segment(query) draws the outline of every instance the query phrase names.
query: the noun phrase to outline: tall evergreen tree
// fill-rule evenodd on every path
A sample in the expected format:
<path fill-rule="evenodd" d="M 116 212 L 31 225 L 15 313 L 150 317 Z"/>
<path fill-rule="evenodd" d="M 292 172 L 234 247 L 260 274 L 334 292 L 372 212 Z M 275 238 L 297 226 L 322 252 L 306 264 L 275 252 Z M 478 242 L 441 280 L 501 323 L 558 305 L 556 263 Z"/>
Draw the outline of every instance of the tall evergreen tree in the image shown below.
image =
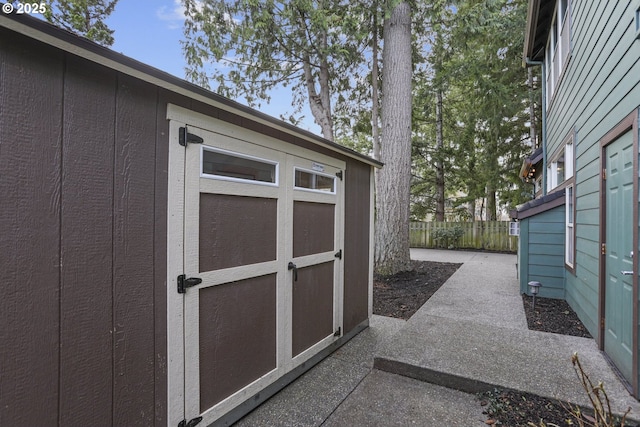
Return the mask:
<path fill-rule="evenodd" d="M 416 86 L 421 93 L 416 99 L 415 109 L 418 119 L 415 124 L 414 153 L 423 155 L 414 159 L 414 201 L 419 204 L 412 209 L 417 214 L 434 213 L 439 220 L 442 213 L 442 183 L 446 181 L 445 196 L 452 199 L 453 207 L 466 205 L 473 218 L 478 200 L 488 220 L 497 218 L 499 204 L 513 206 L 524 201 L 525 188 L 516 175 L 526 146 L 528 114 L 527 75 L 521 64 L 522 29 L 526 15 L 526 2 L 519 0 L 461 0 L 447 4 L 441 11 L 445 25 L 433 25 L 427 71 L 419 74 Z M 427 197 L 421 196 L 420 191 L 426 191 Z M 421 208 L 419 203 L 429 203 Z M 442 104 L 438 99 L 442 93 Z"/>
<path fill-rule="evenodd" d="M 377 272 L 386 275 L 408 270 L 410 266 L 409 241 L 409 217 L 410 195 L 411 158 L 412 98 L 412 61 L 411 8 L 408 2 L 388 0 L 389 11 L 384 23 L 382 120 L 381 161 L 386 164 L 376 175 L 376 210 L 375 267 Z"/>

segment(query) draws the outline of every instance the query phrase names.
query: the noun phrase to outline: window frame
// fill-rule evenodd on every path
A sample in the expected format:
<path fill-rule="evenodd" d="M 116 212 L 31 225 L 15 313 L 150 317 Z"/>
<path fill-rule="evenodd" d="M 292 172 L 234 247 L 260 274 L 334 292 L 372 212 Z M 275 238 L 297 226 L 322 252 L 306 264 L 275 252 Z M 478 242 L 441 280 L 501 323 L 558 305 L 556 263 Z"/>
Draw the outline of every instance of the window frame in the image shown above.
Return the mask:
<path fill-rule="evenodd" d="M 549 33 L 545 49 L 545 61 L 546 103 L 545 108 L 549 109 L 562 79 L 566 68 L 571 56 L 571 0 L 556 0 L 551 27 Z M 563 9 L 563 1 L 567 2 Z"/>
<path fill-rule="evenodd" d="M 203 145 L 200 148 L 200 177 L 203 178 L 248 184 L 259 185 L 264 185 L 274 187 L 279 187 L 279 162 L 277 161 L 267 159 L 233 151 Z M 252 161 L 266 164 L 274 166 L 274 181 L 271 182 L 220 175 L 207 173 L 204 172 L 204 151 L 222 154 L 224 155 Z"/>
<path fill-rule="evenodd" d="M 296 190 L 313 192 L 322 194 L 333 195 L 337 195 L 337 187 L 336 176 L 326 173 L 315 170 L 309 169 L 303 167 L 295 166 L 293 176 L 293 188 Z M 325 177 L 331 179 L 333 183 L 332 187 L 332 191 L 328 191 L 310 188 L 306 187 L 302 187 L 295 185 L 295 179 L 297 170 L 298 171 L 306 173 L 313 175 Z"/>
<path fill-rule="evenodd" d="M 575 180 L 572 180 L 565 189 L 565 251 L 564 258 L 565 268 L 575 275 L 576 259 L 576 199 Z"/>
<path fill-rule="evenodd" d="M 572 181 L 575 174 L 575 155 L 574 132 L 572 131 L 563 141 L 560 146 L 553 155 L 547 167 L 547 191 L 551 191 L 565 187 Z M 558 166 L 560 159 L 563 159 L 563 166 L 564 174 L 562 182 L 558 182 Z"/>

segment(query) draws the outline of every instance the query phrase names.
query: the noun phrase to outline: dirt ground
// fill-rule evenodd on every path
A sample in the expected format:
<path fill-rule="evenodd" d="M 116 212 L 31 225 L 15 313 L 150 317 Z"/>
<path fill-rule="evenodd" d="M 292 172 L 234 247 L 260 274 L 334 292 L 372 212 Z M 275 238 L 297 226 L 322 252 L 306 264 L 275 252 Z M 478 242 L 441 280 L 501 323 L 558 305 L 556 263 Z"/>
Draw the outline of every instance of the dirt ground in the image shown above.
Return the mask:
<path fill-rule="evenodd" d="M 374 276 L 373 303 L 373 314 L 407 320 L 430 298 L 451 275 L 459 268 L 462 264 L 451 263 L 412 261 L 412 271 L 402 272 L 392 276 L 382 277 Z"/>
<path fill-rule="evenodd" d="M 413 270 L 386 277 L 375 276 L 374 281 L 374 314 L 390 317 L 405 319 L 410 318 L 440 287 L 462 264 L 421 261 L 412 261 Z M 484 407 L 488 425 L 516 427 L 541 426 L 540 421 L 544 420 L 547 426 L 555 425 L 559 427 L 579 425 L 576 419 L 571 417 L 567 403 L 547 399 L 534 395 L 508 390 L 496 390 L 478 396 L 480 405 Z M 591 336 L 575 313 L 565 301 L 541 298 L 537 298 L 534 312 L 531 297 L 523 294 L 523 303 L 529 329 L 590 338 Z M 625 427 L 639 427 L 634 424 L 625 423 Z"/>

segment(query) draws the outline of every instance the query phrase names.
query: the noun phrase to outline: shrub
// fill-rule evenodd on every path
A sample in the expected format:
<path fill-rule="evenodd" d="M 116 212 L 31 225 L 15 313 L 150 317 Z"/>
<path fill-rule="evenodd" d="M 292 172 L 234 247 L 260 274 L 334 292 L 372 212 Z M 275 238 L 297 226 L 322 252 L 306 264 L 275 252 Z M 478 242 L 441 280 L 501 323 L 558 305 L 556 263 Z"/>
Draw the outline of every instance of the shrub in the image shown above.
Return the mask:
<path fill-rule="evenodd" d="M 464 230 L 459 226 L 456 226 L 448 228 L 439 228 L 433 231 L 433 239 L 435 243 L 436 247 L 441 248 L 454 249 L 458 247 L 458 243 L 460 239 L 464 234 Z"/>

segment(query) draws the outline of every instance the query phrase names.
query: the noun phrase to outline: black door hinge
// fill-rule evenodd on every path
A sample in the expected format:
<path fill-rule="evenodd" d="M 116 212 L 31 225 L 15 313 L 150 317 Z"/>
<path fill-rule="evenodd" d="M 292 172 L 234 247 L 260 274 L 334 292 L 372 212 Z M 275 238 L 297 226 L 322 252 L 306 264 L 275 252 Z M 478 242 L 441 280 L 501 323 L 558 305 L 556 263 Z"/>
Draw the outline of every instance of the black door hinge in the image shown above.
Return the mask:
<path fill-rule="evenodd" d="M 197 417 L 187 422 L 186 420 L 182 420 L 178 425 L 178 427 L 193 427 L 200 423 L 202 421 L 202 417 Z"/>
<path fill-rule="evenodd" d="M 200 137 L 194 134 L 188 133 L 187 127 L 179 127 L 179 145 L 186 147 L 188 143 L 201 144 L 205 141 Z"/>
<path fill-rule="evenodd" d="M 342 249 L 339 250 L 339 251 L 334 254 L 334 257 L 340 259 L 342 259 Z"/>
<path fill-rule="evenodd" d="M 343 171 L 339 171 L 335 174 L 342 182 L 343 178 Z"/>
<path fill-rule="evenodd" d="M 177 277 L 177 289 L 178 293 L 186 293 L 186 289 L 190 287 L 196 286 L 202 283 L 202 279 L 198 278 L 186 278 L 186 275 L 182 274 Z"/>
<path fill-rule="evenodd" d="M 335 337 L 337 337 L 341 336 L 341 328 L 340 326 L 334 334 Z"/>

